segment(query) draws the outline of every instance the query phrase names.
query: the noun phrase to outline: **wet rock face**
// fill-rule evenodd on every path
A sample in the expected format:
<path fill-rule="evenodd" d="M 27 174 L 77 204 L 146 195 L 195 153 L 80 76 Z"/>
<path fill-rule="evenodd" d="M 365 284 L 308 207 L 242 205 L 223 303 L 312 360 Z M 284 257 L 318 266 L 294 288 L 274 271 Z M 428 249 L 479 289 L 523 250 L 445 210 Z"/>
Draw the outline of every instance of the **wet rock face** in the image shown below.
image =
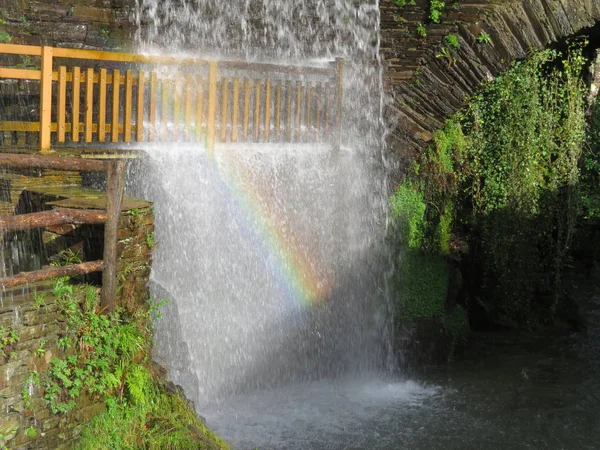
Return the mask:
<path fill-rule="evenodd" d="M 416 30 L 419 24 L 428 22 L 428 0 L 416 0 L 414 6 L 398 7 L 393 0 L 381 0 L 381 53 L 386 69 L 385 78 L 387 90 L 391 97 L 384 115 L 390 132 L 388 137 L 389 147 L 396 158 L 400 170 L 431 140 L 433 132 L 442 126 L 445 119 L 458 110 L 481 83 L 492 79 L 507 68 L 514 59 L 526 57 L 532 49 L 539 49 L 592 27 L 600 20 L 600 2 L 585 0 L 508 0 L 500 2 L 463 0 L 447 10 L 440 23 L 426 26 L 427 35 L 421 38 Z M 447 34 L 454 34 L 459 38 L 460 47 L 449 52 L 441 51 Z"/>
<path fill-rule="evenodd" d="M 134 28 L 130 16 L 136 0 L 72 0 L 68 1 L 42 0 L 35 1 L 13 0 L 5 0 L 0 7 L 0 17 L 5 22 L 0 29 L 9 35 L 12 43 L 34 45 L 47 45 L 63 47 L 104 49 L 113 48 L 121 48 L 130 49 Z"/>

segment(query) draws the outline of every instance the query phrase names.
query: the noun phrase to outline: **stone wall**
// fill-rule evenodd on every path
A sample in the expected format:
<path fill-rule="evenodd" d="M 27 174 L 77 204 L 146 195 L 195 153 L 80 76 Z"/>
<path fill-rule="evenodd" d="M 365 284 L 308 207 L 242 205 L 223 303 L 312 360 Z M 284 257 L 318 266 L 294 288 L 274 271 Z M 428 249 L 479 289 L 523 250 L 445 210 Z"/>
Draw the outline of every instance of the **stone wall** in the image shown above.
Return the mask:
<path fill-rule="evenodd" d="M 134 26 L 130 18 L 135 0 L 5 0 L 0 5 L 0 17 L 4 23 L 0 25 L 0 29 L 9 35 L 12 43 L 32 45 L 48 45 L 60 47 L 131 50 L 133 40 Z"/>
<path fill-rule="evenodd" d="M 432 138 L 433 132 L 442 126 L 446 118 L 461 108 L 482 83 L 490 80 L 509 67 L 513 60 L 525 57 L 532 51 L 585 31 L 600 21 L 600 1 L 594 0 L 459 0 L 455 6 L 449 7 L 440 24 L 426 25 L 427 37 L 418 37 L 417 28 L 419 23 L 427 24 L 428 0 L 416 0 L 414 6 L 399 7 L 391 0 L 381 0 L 381 53 L 385 66 L 385 80 L 390 99 L 385 112 L 385 119 L 390 131 L 388 138 L 389 148 L 398 163 L 399 172 Z M 446 55 L 441 49 L 447 34 L 455 34 L 459 38 L 460 48 Z M 483 32 L 490 36 L 490 43 L 477 41 Z"/>
<path fill-rule="evenodd" d="M 13 330 L 18 337 L 15 343 L 0 346 L 0 435 L 0 447 L 23 449 L 71 448 L 81 432 L 84 424 L 104 409 L 103 402 L 84 397 L 73 411 L 64 416 L 53 415 L 45 405 L 42 389 L 29 382 L 32 372 L 46 369 L 52 357 L 62 354 L 56 346 L 64 323 L 52 292 L 52 282 L 48 281 L 6 290 L 0 296 L 0 341 Z M 132 311 L 147 307 L 149 296 L 147 285 L 150 273 L 154 232 L 152 205 L 144 201 L 125 198 L 119 224 L 119 259 L 117 267 L 118 287 L 117 304 Z M 44 228 L 37 236 L 40 240 L 38 248 L 48 261 L 58 252 L 67 248 L 72 249 L 84 260 L 102 259 L 103 226 L 67 226 Z M 24 190 L 16 208 L 19 213 L 32 212 L 59 204 L 66 207 L 104 208 L 106 200 L 102 192 L 70 187 L 37 186 Z M 99 282 L 99 274 L 84 278 L 86 282 Z M 22 236 L 15 236 L 18 243 L 27 240 Z M 43 301 L 39 300 L 42 293 Z"/>

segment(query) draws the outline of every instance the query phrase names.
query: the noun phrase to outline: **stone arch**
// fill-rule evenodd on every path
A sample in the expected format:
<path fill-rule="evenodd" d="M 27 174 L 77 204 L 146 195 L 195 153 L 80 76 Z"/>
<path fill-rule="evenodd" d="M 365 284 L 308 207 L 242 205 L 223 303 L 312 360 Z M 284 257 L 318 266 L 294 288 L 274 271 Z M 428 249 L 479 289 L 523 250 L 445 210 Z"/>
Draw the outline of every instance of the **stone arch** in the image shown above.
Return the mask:
<path fill-rule="evenodd" d="M 386 106 L 385 117 L 389 132 L 387 141 L 390 157 L 397 162 L 400 169 L 424 147 L 449 116 L 459 110 L 483 82 L 488 81 L 507 69 L 513 60 L 525 57 L 531 52 L 584 31 L 600 21 L 600 0 L 460 0 L 457 6 L 448 9 L 443 23 L 427 26 L 428 36 L 420 39 L 416 31 L 418 24 L 427 22 L 428 0 L 416 0 L 413 6 L 397 7 L 393 0 L 381 0 L 381 54 L 385 69 L 384 78 L 389 101 Z M 459 37 L 461 45 L 454 53 L 453 61 L 438 54 L 445 35 L 453 33 Z M 476 41 L 483 31 L 490 36 L 491 42 L 487 44 Z"/>

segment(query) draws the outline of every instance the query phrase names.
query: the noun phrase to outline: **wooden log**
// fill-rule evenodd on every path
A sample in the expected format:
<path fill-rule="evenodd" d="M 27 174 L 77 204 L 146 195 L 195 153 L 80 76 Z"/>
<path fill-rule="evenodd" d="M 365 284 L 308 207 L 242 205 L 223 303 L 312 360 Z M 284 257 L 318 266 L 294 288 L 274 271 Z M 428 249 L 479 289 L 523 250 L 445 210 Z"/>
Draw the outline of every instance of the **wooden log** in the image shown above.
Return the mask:
<path fill-rule="evenodd" d="M 145 72 L 140 70 L 138 73 L 138 86 L 137 95 L 136 118 L 136 141 L 139 142 L 143 141 L 144 113 L 145 84 Z"/>
<path fill-rule="evenodd" d="M 0 219 L 0 231 L 5 233 L 11 231 L 17 231 L 68 224 L 98 224 L 105 223 L 108 216 L 106 212 L 101 210 L 69 209 L 71 208 L 58 208 L 53 210 L 34 213 L 10 216 Z"/>
<path fill-rule="evenodd" d="M 110 165 L 107 175 L 107 210 L 108 218 L 105 225 L 104 248 L 104 268 L 102 285 L 101 304 L 107 313 L 115 311 L 116 289 L 116 266 L 118 255 L 117 249 L 118 241 L 118 225 L 124 189 L 125 175 L 125 161 L 121 160 L 117 160 Z"/>
<path fill-rule="evenodd" d="M 40 270 L 29 272 L 22 272 L 16 275 L 4 278 L 0 278 L 0 288 L 6 289 L 7 288 L 30 283 L 47 280 L 53 278 L 64 276 L 69 276 L 82 275 L 103 270 L 104 266 L 103 261 L 93 261 L 79 264 L 56 267 L 52 267 Z"/>
<path fill-rule="evenodd" d="M 25 154 L 0 153 L 0 167 L 31 168 L 36 168 L 62 170 L 90 172 L 103 172 L 107 171 L 111 163 L 107 160 L 62 157 L 45 155 Z"/>

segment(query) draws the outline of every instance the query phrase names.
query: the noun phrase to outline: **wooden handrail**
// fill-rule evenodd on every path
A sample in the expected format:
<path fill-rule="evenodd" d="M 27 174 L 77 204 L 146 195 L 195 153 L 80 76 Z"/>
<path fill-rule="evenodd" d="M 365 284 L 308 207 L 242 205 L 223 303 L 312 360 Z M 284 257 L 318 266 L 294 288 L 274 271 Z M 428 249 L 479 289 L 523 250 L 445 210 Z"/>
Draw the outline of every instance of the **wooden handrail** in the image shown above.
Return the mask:
<path fill-rule="evenodd" d="M 116 292 L 116 272 L 118 236 L 118 226 L 124 189 L 125 160 L 101 160 L 59 157 L 44 155 L 0 153 L 0 167 L 36 168 L 90 172 L 107 172 L 107 205 L 106 212 L 97 210 L 78 210 L 67 208 L 59 208 L 54 210 L 8 217 L 0 220 L 0 231 L 4 232 L 22 230 L 69 223 L 80 224 L 88 224 L 105 223 L 103 260 L 61 267 L 21 273 L 10 277 L 0 278 L 0 288 L 4 288 L 32 282 L 44 280 L 59 276 L 78 275 L 103 270 L 101 305 L 108 312 L 114 312 Z"/>
<path fill-rule="evenodd" d="M 105 269 L 103 261 L 92 261 L 83 263 L 56 267 L 52 267 L 40 270 L 28 272 L 22 272 L 16 275 L 2 278 L 0 278 L 0 288 L 6 288 L 34 282 L 42 281 L 58 277 L 65 276 L 83 275 L 100 271 Z"/>
<path fill-rule="evenodd" d="M 92 50 L 0 44 L 0 53 L 41 56 L 41 70 L 0 68 L 0 77 L 40 81 L 39 122 L 17 121 L 0 121 L 0 131 L 38 132 L 40 151 L 48 151 L 53 144 L 118 143 L 169 141 L 204 142 L 208 153 L 212 155 L 216 143 L 272 142 L 291 143 L 330 142 L 335 149 L 340 147 L 342 125 L 344 61 L 340 59 L 320 67 L 312 65 L 305 66 L 137 54 Z M 183 71 L 164 72 L 159 68 L 165 65 L 183 66 Z M 97 67 L 100 62 L 112 62 L 106 67 Z M 66 67 L 65 60 L 72 60 L 73 66 Z M 85 61 L 94 61 L 92 67 Z"/>

